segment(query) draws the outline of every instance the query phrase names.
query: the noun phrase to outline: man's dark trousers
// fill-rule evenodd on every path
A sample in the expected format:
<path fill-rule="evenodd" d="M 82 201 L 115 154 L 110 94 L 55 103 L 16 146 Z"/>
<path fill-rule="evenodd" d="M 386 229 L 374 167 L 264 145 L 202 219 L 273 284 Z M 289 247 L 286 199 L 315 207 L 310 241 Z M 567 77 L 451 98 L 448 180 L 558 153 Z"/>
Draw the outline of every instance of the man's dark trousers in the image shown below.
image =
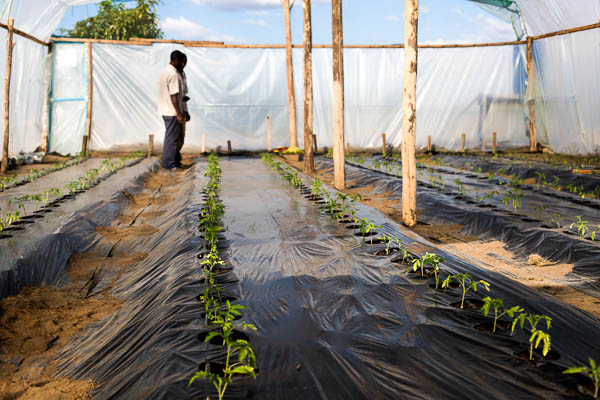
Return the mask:
<path fill-rule="evenodd" d="M 180 137 L 182 129 L 181 123 L 173 116 L 163 116 L 166 128 L 163 149 L 163 155 L 162 164 L 164 169 L 172 169 L 180 166 L 177 161 L 178 145 L 178 141 Z"/>

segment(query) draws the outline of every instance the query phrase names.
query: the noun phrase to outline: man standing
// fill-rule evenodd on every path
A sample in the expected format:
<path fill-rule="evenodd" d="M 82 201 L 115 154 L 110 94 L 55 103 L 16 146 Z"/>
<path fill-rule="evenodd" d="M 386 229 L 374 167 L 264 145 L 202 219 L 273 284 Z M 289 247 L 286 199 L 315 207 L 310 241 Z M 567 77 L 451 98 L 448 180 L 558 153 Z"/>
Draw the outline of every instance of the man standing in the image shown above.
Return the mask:
<path fill-rule="evenodd" d="M 176 159 L 178 164 L 181 164 L 182 157 L 181 154 L 181 150 L 184 144 L 186 132 L 186 124 L 191 120 L 190 116 L 187 103 L 190 99 L 188 95 L 187 77 L 184 71 L 185 67 L 187 64 L 187 57 L 184 52 L 183 55 L 184 59 L 181 68 L 177 71 L 180 73 L 181 85 L 183 92 L 183 108 L 182 110 L 184 118 L 184 122 L 182 125 L 182 131 L 180 136 L 178 140 L 177 150 L 177 154 Z"/>
<path fill-rule="evenodd" d="M 181 52 L 177 50 L 171 53 L 170 60 L 170 64 L 162 70 L 159 79 L 159 87 L 158 112 L 164 120 L 166 129 L 163 147 L 163 158 L 162 162 L 163 168 L 173 171 L 181 169 L 180 160 L 177 160 L 178 146 L 178 142 L 182 133 L 182 125 L 185 121 L 183 109 L 183 101 L 184 93 L 182 81 L 180 77 L 179 70 L 183 70 L 185 55 Z"/>

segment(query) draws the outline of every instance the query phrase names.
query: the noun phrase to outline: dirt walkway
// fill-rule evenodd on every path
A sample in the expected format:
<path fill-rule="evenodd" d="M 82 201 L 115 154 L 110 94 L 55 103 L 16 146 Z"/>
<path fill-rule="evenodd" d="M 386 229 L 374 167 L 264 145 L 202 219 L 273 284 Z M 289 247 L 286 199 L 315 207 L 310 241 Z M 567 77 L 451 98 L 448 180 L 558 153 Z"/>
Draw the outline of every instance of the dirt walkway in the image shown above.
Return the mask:
<path fill-rule="evenodd" d="M 419 224 L 411 230 L 442 248 L 464 259 L 467 254 L 469 259 L 483 268 L 501 273 L 513 280 L 535 289 L 542 291 L 554 296 L 560 300 L 600 317 L 600 300 L 577 290 L 565 283 L 569 279 L 565 276 L 573 269 L 573 264 L 554 264 L 533 255 L 524 260 L 505 248 L 505 243 L 498 241 L 481 241 L 478 237 L 462 234 L 462 225 L 433 225 Z M 348 189 L 341 191 L 345 193 L 360 193 L 363 198 L 361 203 L 379 210 L 396 222 L 401 223 L 401 213 L 399 209 L 399 201 L 392 201 L 385 195 L 369 195 L 373 187 L 355 187 L 353 182 L 348 182 Z M 326 184 L 333 186 L 333 168 L 316 169 L 316 176 Z M 298 170 L 303 171 L 303 162 L 294 161 L 292 157 L 286 156 L 286 162 Z"/>
<path fill-rule="evenodd" d="M 127 273 L 146 258 L 147 254 L 112 254 L 112 249 L 109 254 L 82 253 L 73 255 L 69 261 L 69 285 L 62 288 L 24 288 L 19 295 L 0 300 L 0 400 L 19 399 L 89 399 L 95 384 L 91 381 L 75 381 L 65 377 L 56 377 L 58 363 L 54 356 L 76 335 L 84 334 L 87 326 L 112 314 L 121 306 L 123 300 L 111 296 L 112 287 L 122 275 Z M 184 172 L 173 173 L 162 170 L 147 178 L 142 193 L 135 195 L 125 193 L 129 200 L 129 207 L 118 217 L 119 225 L 97 228 L 97 232 L 110 244 L 125 244 L 139 236 L 153 234 L 159 230 L 152 226 L 152 219 L 164 213 L 159 209 L 169 202 L 176 189 L 172 188 L 181 182 Z M 191 167 L 191 157 L 185 157 L 183 162 Z"/>

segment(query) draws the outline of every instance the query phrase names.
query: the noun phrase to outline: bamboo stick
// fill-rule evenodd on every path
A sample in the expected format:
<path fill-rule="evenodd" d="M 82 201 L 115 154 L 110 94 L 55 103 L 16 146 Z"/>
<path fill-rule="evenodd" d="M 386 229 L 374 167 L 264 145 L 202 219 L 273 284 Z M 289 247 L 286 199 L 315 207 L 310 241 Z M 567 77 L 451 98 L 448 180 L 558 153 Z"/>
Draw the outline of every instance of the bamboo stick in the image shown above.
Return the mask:
<path fill-rule="evenodd" d="M 317 141 L 317 137 L 316 134 L 313 134 L 313 141 L 314 153 L 316 154 L 318 151 Z"/>
<path fill-rule="evenodd" d="M 202 136 L 202 153 L 205 154 L 207 153 L 206 144 L 206 133 L 203 133 Z"/>
<path fill-rule="evenodd" d="M 527 38 L 527 80 L 529 96 L 530 98 L 528 102 L 530 143 L 530 151 L 534 153 L 537 149 L 537 135 L 535 111 L 535 80 L 533 72 L 533 39 L 530 37 Z"/>
<path fill-rule="evenodd" d="M 88 41 L 87 46 L 88 72 L 88 105 L 87 109 L 86 132 L 87 139 L 86 144 L 86 154 L 88 153 L 91 141 L 92 116 L 93 98 L 93 77 L 92 54 L 92 43 Z"/>
<path fill-rule="evenodd" d="M 267 148 L 269 152 L 272 151 L 271 132 L 271 125 L 270 116 L 267 116 L 266 118 L 267 132 Z"/>
<path fill-rule="evenodd" d="M 82 156 L 86 156 L 87 154 L 87 147 L 88 137 L 85 135 L 83 135 L 82 138 L 82 143 L 81 154 Z"/>
<path fill-rule="evenodd" d="M 467 133 L 462 133 L 461 136 L 461 152 L 464 153 L 465 151 L 466 134 Z"/>
<path fill-rule="evenodd" d="M 304 38 L 304 154 L 304 171 L 307 175 L 314 173 L 313 131 L 313 86 L 312 63 L 312 36 L 311 13 L 311 0 L 303 0 Z"/>
<path fill-rule="evenodd" d="M 3 132 L 3 144 L 2 159 L 0 165 L 0 172 L 6 173 L 8 165 L 10 128 L 10 91 L 12 67 L 13 41 L 13 35 L 14 19 L 9 17 L 8 24 L 6 56 L 6 65 L 4 85 L 4 109 Z"/>
<path fill-rule="evenodd" d="M 147 152 L 147 156 L 148 158 L 152 156 L 153 155 L 154 141 L 154 134 L 149 134 L 148 147 Z"/>
<path fill-rule="evenodd" d="M 403 134 L 402 143 L 402 220 L 405 225 L 410 226 L 416 225 L 416 161 L 415 150 L 416 128 L 416 103 L 418 48 L 417 43 L 418 31 L 418 0 L 405 0 L 405 30 L 404 34 L 405 42 L 402 112 L 402 130 Z"/>
<path fill-rule="evenodd" d="M 290 4 L 289 0 L 283 0 L 284 13 L 286 40 L 286 60 L 287 76 L 288 92 L 289 114 L 289 125 L 290 147 L 297 147 L 296 117 L 296 107 L 294 91 L 293 69 L 292 48 L 290 13 Z"/>
<path fill-rule="evenodd" d="M 384 133 L 382 133 L 382 154 L 385 158 L 386 154 L 387 147 L 386 144 L 386 134 Z"/>
<path fill-rule="evenodd" d="M 496 153 L 497 143 L 497 134 L 495 130 L 493 133 L 492 151 L 494 153 Z"/>
<path fill-rule="evenodd" d="M 431 138 L 430 134 L 427 138 L 427 150 L 430 154 L 432 151 Z"/>
<path fill-rule="evenodd" d="M 579 27 L 562 30 L 531 37 L 533 41 L 538 40 L 556 36 L 579 32 L 587 30 L 595 29 L 600 28 L 600 22 L 596 23 Z"/>
<path fill-rule="evenodd" d="M 344 80 L 343 45 L 342 0 L 332 0 L 332 40 L 333 46 L 332 50 L 333 56 L 333 149 L 334 171 L 334 185 L 337 190 L 341 190 L 345 189 L 345 165 L 344 144 L 345 140 L 344 131 Z"/>
<path fill-rule="evenodd" d="M 227 140 L 227 142 L 228 154 L 231 155 L 232 153 L 232 147 L 231 140 Z"/>

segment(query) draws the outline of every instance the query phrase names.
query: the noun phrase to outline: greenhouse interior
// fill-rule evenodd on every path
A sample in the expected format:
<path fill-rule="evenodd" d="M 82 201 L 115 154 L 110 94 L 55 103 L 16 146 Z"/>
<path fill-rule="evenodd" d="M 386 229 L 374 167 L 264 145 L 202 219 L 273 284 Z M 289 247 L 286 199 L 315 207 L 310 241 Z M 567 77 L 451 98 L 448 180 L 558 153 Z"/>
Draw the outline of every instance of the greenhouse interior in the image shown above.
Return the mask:
<path fill-rule="evenodd" d="M 429 32 L 419 24 L 441 3 L 437 0 L 372 2 L 373 9 L 392 2 L 402 17 L 385 16 L 401 33 L 387 44 L 347 41 L 372 28 L 355 24 L 357 0 L 133 0 L 0 0 L 0 71 L 4 71 L 0 145 L 0 399 L 600 399 L 600 2 L 595 0 L 448 0 L 469 5 L 508 29 L 511 40 L 490 42 L 437 42 L 421 39 Z M 149 29 L 160 22 L 155 10 L 177 3 L 279 21 L 273 43 L 236 42 L 209 35 L 166 39 Z M 76 10 L 96 10 L 68 32 L 64 21 Z M 267 27 L 265 20 L 248 19 L 248 24 Z M 135 24 L 141 36 L 125 31 Z"/>

